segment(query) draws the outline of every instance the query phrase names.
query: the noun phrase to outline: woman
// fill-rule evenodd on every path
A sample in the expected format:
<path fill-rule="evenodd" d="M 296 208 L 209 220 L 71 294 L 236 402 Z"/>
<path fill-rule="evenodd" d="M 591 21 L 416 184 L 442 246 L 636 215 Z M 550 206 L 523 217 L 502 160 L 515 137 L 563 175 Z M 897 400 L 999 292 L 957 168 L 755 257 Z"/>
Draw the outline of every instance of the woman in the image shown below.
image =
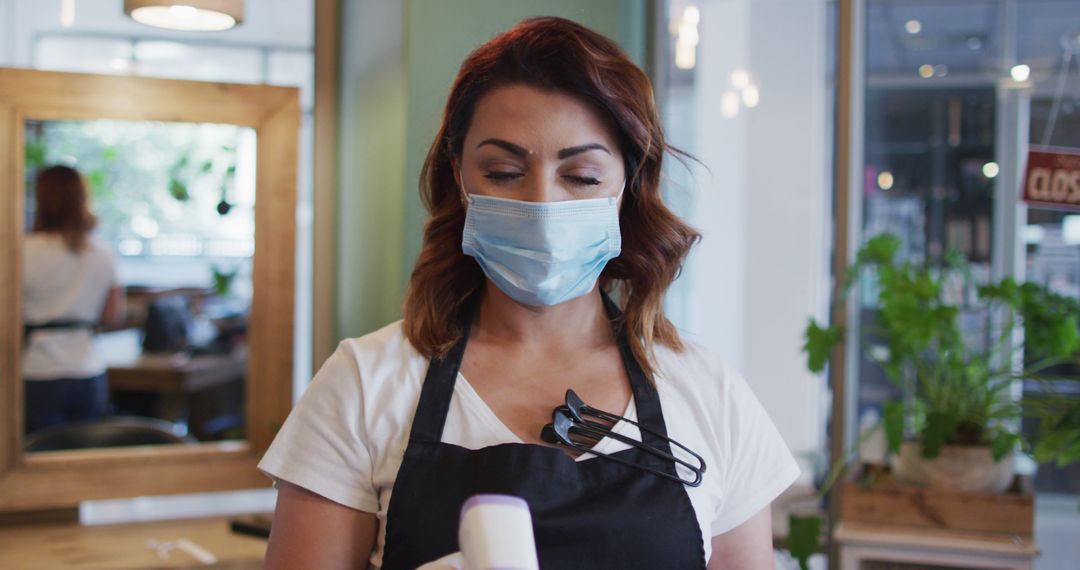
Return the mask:
<path fill-rule="evenodd" d="M 41 171 L 36 184 L 36 211 L 31 233 L 24 239 L 24 340 L 23 375 L 25 382 L 25 421 L 27 433 L 51 426 L 100 418 L 106 411 L 108 399 L 104 360 L 95 348 L 94 332 L 98 326 L 117 324 L 124 315 L 123 289 L 118 285 L 115 257 L 104 244 L 90 235 L 96 220 L 89 210 L 85 183 L 77 171 L 67 166 L 53 166 Z"/>
<path fill-rule="evenodd" d="M 451 91 L 440 130 L 428 154 L 422 175 L 422 195 L 431 214 L 407 296 L 404 320 L 362 338 L 345 340 L 321 369 L 259 466 L 276 480 L 280 493 L 266 562 L 269 568 L 350 567 L 414 568 L 456 550 L 457 514 L 472 493 L 501 493 L 525 497 L 532 512 L 540 565 L 552 568 L 746 568 L 773 568 L 769 505 L 800 473 L 791 454 L 741 376 L 682 340 L 662 312 L 662 298 L 698 235 L 663 206 L 658 186 L 665 143 L 647 78 L 613 42 L 573 22 L 556 18 L 529 19 L 480 47 L 465 60 Z M 573 456 L 544 442 L 539 434 L 570 388 L 595 408 L 617 412 L 700 453 L 707 467 L 697 488 L 672 479 L 691 476 L 669 460 L 648 471 L 597 456 L 602 452 L 637 461 L 645 454 L 606 436 L 589 453 Z M 670 451 L 675 448 L 621 420 L 611 429 Z M 607 290 L 621 297 L 621 310 L 605 304 Z"/>

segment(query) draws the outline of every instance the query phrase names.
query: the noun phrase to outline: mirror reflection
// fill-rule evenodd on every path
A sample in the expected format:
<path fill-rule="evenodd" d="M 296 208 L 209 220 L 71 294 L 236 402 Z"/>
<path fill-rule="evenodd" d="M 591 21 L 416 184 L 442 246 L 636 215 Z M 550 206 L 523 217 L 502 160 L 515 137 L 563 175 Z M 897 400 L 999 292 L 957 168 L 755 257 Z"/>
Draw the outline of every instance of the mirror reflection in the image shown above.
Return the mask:
<path fill-rule="evenodd" d="M 29 452 L 96 447 L 199 442 L 243 438 L 247 319 L 252 293 L 251 271 L 254 247 L 255 131 L 234 125 L 101 120 L 84 121 L 27 121 L 25 128 L 26 213 L 23 258 L 23 355 L 25 450 Z"/>

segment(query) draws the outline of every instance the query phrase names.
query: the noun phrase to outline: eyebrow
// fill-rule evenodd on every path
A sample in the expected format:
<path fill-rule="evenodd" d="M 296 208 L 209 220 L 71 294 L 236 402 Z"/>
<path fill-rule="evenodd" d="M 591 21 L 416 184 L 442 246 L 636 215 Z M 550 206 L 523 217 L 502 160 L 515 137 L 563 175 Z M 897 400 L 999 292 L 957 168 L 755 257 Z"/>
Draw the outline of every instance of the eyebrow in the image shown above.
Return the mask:
<path fill-rule="evenodd" d="M 522 146 L 500 139 L 490 138 L 478 143 L 477 148 L 487 145 L 495 146 L 520 157 L 526 157 L 530 152 Z M 585 144 L 566 148 L 560 150 L 557 155 L 560 160 L 592 150 L 601 150 L 611 155 L 610 149 L 599 143 L 589 143 Z"/>

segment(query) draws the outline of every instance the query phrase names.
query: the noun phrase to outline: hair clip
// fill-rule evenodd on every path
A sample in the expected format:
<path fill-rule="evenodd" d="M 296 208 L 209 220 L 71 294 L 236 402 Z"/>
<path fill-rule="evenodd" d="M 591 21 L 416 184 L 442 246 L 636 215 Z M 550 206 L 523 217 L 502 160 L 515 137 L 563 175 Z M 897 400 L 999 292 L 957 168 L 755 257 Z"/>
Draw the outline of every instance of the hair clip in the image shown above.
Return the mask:
<path fill-rule="evenodd" d="M 603 438 L 607 437 L 644 451 L 665 460 L 675 462 L 694 472 L 704 472 L 704 460 L 692 452 L 699 461 L 698 467 L 671 454 L 633 438 L 616 432 L 608 425 L 584 419 L 578 420 L 574 417 L 574 431 L 584 434 L 598 441 Z M 573 417 L 572 411 L 566 406 L 558 406 L 556 410 Z"/>
<path fill-rule="evenodd" d="M 594 421 L 592 426 L 576 422 L 569 410 L 564 406 L 560 406 L 553 411 L 553 419 L 552 423 L 545 425 L 541 432 L 541 439 L 549 443 L 565 445 L 581 451 L 631 467 L 637 468 L 661 477 L 676 481 L 692 487 L 697 487 L 701 483 L 703 470 L 688 467 L 694 474 L 694 480 L 686 480 L 676 475 L 664 472 L 649 466 L 624 459 L 616 455 L 599 452 L 574 440 L 571 435 L 585 435 L 593 439 L 602 432 L 614 437 L 621 434 L 611 434 L 609 430 L 602 430 L 596 427 Z M 631 446 L 659 456 L 671 456 L 631 438 L 626 438 Z"/>
<path fill-rule="evenodd" d="M 586 404 L 572 389 L 567 389 L 565 399 L 565 407 L 577 423 L 587 423 L 583 416 L 588 415 L 614 423 L 621 421 L 629 423 L 637 427 L 642 431 L 676 446 L 695 458 L 699 464 L 695 467 L 684 461 L 669 455 L 672 460 L 677 462 L 692 470 L 704 473 L 706 469 L 706 463 L 701 456 L 679 442 L 648 428 L 633 420 L 594 408 Z M 658 453 L 664 453 L 657 450 Z"/>

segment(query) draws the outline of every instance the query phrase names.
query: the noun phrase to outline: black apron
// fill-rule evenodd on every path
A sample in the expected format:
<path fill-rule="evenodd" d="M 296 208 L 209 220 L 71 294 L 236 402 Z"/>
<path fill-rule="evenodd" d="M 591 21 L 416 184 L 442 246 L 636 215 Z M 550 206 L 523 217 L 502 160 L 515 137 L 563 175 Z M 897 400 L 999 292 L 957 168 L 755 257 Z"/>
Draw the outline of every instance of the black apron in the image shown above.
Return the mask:
<path fill-rule="evenodd" d="M 440 441 L 467 339 L 467 334 L 444 358 L 430 362 L 407 446 L 393 489 L 387 514 L 383 570 L 410 570 L 458 550 L 457 532 L 461 506 L 469 497 L 482 492 L 519 496 L 529 502 L 541 569 L 604 568 L 631 569 L 662 569 L 705 568 L 702 534 L 685 486 L 681 483 L 599 457 L 577 462 L 562 450 L 537 444 L 509 443 L 472 450 Z M 666 436 L 666 427 L 658 395 L 633 356 L 621 327 L 617 327 L 619 348 L 630 380 L 640 424 Z M 675 475 L 675 464 L 631 447 L 615 455 Z M 670 453 L 668 442 L 642 431 L 643 442 Z M 618 310 L 605 295 L 605 305 L 614 324 Z"/>

